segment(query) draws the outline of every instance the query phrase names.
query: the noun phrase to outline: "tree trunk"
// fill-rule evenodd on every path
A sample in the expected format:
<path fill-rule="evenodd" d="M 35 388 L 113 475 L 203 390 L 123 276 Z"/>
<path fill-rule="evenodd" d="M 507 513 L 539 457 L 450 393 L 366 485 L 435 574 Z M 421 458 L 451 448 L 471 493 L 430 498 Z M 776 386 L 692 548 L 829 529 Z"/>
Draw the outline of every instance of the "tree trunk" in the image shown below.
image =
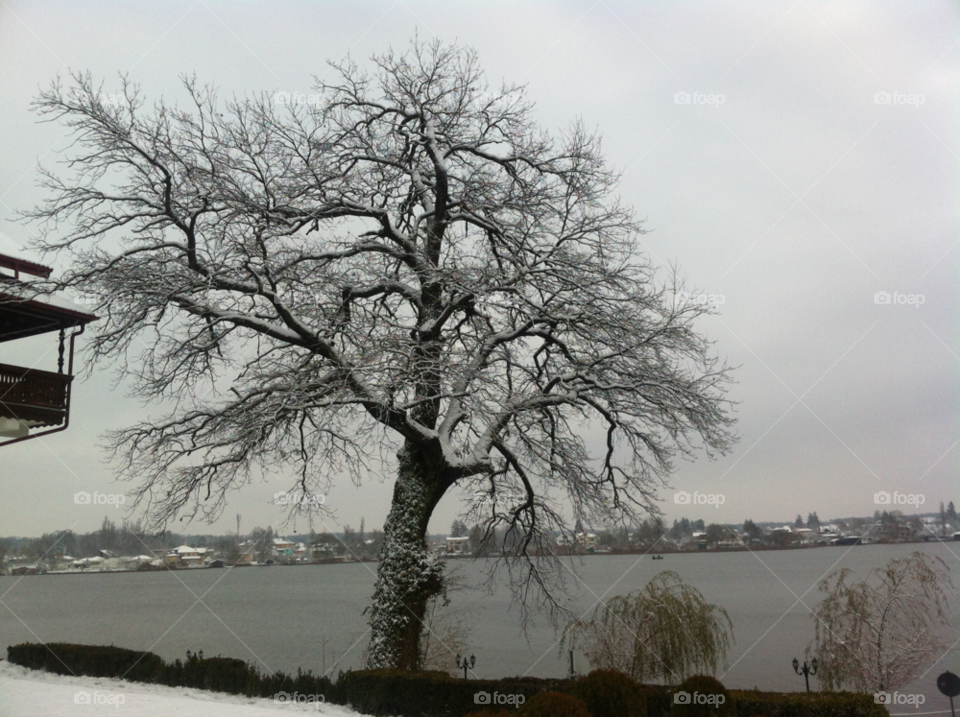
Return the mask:
<path fill-rule="evenodd" d="M 428 553 L 425 538 L 430 517 L 443 492 L 442 467 L 437 460 L 437 450 L 407 442 L 399 455 L 398 475 L 390 512 L 385 523 L 383 541 L 380 553 L 371 619 L 372 634 L 367 663 L 368 668 L 393 667 L 404 669 L 418 669 L 421 663 L 420 638 L 428 601 L 443 590 L 443 560 Z"/>

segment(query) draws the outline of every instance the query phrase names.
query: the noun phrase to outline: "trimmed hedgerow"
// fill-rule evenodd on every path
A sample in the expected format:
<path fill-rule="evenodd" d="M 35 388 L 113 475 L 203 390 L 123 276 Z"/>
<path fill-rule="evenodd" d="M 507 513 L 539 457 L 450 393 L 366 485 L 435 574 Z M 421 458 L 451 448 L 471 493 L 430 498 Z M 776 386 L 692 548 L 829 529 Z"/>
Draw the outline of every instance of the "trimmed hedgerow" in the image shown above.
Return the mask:
<path fill-rule="evenodd" d="M 418 672 L 395 669 L 375 669 L 343 673 L 335 686 L 338 698 L 358 711 L 372 715 L 396 715 L 400 717 L 419 717 L 424 714 L 459 717 L 481 709 L 512 709 L 514 705 L 527 701 L 535 695 L 547 689 L 569 689 L 569 682 L 531 678 L 511 678 L 500 680 L 465 680 L 440 672 Z M 499 695 L 506 696 L 509 702 L 494 702 Z"/>
<path fill-rule="evenodd" d="M 198 688 L 271 699 L 279 694 L 317 696 L 332 704 L 350 704 L 369 715 L 394 715 L 398 717 L 493 717 L 537 715 L 538 704 L 547 709 L 577 709 L 566 697 L 580 697 L 594 717 L 635 715 L 629 696 L 629 678 L 599 670 L 577 681 L 530 678 L 510 678 L 499 680 L 464 680 L 439 672 L 413 672 L 398 670 L 370 670 L 341 673 L 337 682 L 309 673 L 261 675 L 256 667 L 235 659 L 216 657 L 167 663 L 155 654 L 116 647 L 52 643 L 47 645 L 26 643 L 7 647 L 8 661 L 27 667 L 63 674 L 121 678 L 137 681 Z M 871 695 L 848 693 L 775 693 L 755 691 L 728 691 L 725 706 L 735 707 L 737 717 L 887 717 L 885 707 L 875 704 Z M 639 717 L 671 717 L 692 712 L 672 703 L 677 690 L 708 692 L 724 687 L 712 678 L 699 677 L 676 688 L 654 685 L 636 685 L 645 709 Z M 481 692 L 510 696 L 510 703 L 477 703 Z M 567 712 L 541 712 L 556 717 Z M 523 704 L 518 711 L 512 707 L 522 700 Z M 711 717 L 718 717 L 723 712 L 711 711 Z"/>
<path fill-rule="evenodd" d="M 184 662 L 178 659 L 168 664 L 157 655 L 110 646 L 73 645 L 64 643 L 36 644 L 26 643 L 8 647 L 8 660 L 25 667 L 63 674 L 121 678 L 134 681 L 155 683 L 176 687 L 190 687 L 255 697 L 272 697 L 282 692 L 290 694 L 319 695 L 332 702 L 336 701 L 336 688 L 329 679 L 300 671 L 293 677 L 280 672 L 272 675 L 261 675 L 257 669 L 238 659 L 217 657 L 202 659 L 193 657 Z"/>
<path fill-rule="evenodd" d="M 859 693 L 841 692 L 782 693 L 762 692 L 757 690 L 745 691 L 733 690 L 730 694 L 736 700 L 738 717 L 888 717 L 887 709 L 882 705 L 875 703 L 872 695 Z"/>
<path fill-rule="evenodd" d="M 535 695 L 515 712 L 517 717 L 591 717 L 585 703 L 581 700 L 568 694 L 553 692 L 543 692 Z"/>
<path fill-rule="evenodd" d="M 341 695 L 345 702 L 358 711 L 372 715 L 404 715 L 409 705 L 419 705 L 423 711 L 432 714 L 448 714 L 452 706 L 465 700 L 465 695 L 459 694 L 448 674 L 440 672 L 415 672 L 396 669 L 377 669 L 344 673 L 338 683 Z"/>
<path fill-rule="evenodd" d="M 641 694 L 644 695 L 647 717 L 670 717 L 671 711 L 673 690 L 669 687 L 662 685 L 640 685 Z"/>
<path fill-rule="evenodd" d="M 259 682 L 263 679 L 256 669 L 239 659 L 217 657 L 205 659 L 193 657 L 184 662 L 179 660 L 165 665 L 158 677 L 157 682 L 171 686 L 181 686 L 237 694 L 245 694 L 258 691 Z"/>
<path fill-rule="evenodd" d="M 647 717 L 645 698 L 636 682 L 622 673 L 612 670 L 595 670 L 574 683 L 570 693 L 584 702 L 593 717 Z"/>
<path fill-rule="evenodd" d="M 156 654 L 111 646 L 94 646 L 63 643 L 50 643 L 44 644 L 25 643 L 8 647 L 8 660 L 25 667 L 67 675 L 83 675 L 101 677 L 119 677 L 136 681 L 153 682 L 164 666 L 163 660 Z"/>

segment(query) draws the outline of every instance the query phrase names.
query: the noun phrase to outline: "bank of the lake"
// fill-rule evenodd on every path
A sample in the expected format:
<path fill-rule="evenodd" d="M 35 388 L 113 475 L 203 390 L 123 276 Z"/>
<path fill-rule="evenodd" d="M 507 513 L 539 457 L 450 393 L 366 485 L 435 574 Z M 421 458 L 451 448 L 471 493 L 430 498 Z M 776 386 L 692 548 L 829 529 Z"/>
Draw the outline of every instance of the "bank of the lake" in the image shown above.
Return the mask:
<path fill-rule="evenodd" d="M 183 656 L 188 649 L 245 659 L 271 670 L 323 669 L 345 652 L 340 667 L 358 667 L 368 631 L 363 610 L 368 605 L 375 577 L 376 564 L 358 563 L 285 568 L 278 565 L 260 568 L 59 576 L 57 580 L 39 576 L 0 578 L 0 592 L 7 607 L 0 618 L 0 647 L 30 640 L 109 644 L 153 651 L 168 659 Z M 569 576 L 576 593 L 568 603 L 582 613 L 598 599 L 637 589 L 662 570 L 672 570 L 730 613 L 736 638 L 723 680 L 728 686 L 772 690 L 803 690 L 803 679 L 795 675 L 789 661 L 801 656 L 814 631 L 807 609 L 818 603 L 817 581 L 835 567 L 851 567 L 861 574 L 918 549 L 943 557 L 951 566 L 954 580 L 960 585 L 956 543 L 828 547 L 808 550 L 714 553 L 677 553 L 656 561 L 641 555 L 586 556 L 578 561 L 578 577 Z M 560 676 L 565 670 L 554 632 L 541 621 L 523 638 L 509 591 L 503 586 L 493 596 L 479 590 L 454 594 L 453 607 L 464 610 L 475 624 L 470 647 L 477 656 L 476 674 L 482 678 L 511 675 Z M 908 688 L 927 695 L 926 711 L 943 700 L 932 681 L 945 668 L 960 673 L 960 653 L 955 645 L 921 684 Z M 451 568 L 469 584 L 481 584 L 485 561 L 451 561 Z M 953 604 L 955 626 L 958 605 Z"/>

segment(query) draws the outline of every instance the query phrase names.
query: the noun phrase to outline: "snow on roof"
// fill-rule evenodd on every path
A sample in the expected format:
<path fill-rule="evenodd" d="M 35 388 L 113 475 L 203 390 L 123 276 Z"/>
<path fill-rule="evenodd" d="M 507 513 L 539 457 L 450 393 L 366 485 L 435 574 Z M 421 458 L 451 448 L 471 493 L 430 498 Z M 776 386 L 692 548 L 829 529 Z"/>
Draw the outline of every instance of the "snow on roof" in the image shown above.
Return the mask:
<path fill-rule="evenodd" d="M 7 280 L 2 283 L 2 293 L 13 299 L 22 301 L 28 305 L 32 303 L 38 305 L 48 307 L 58 311 L 67 313 L 87 321 L 94 321 L 99 318 L 85 310 L 89 304 L 94 303 L 82 297 L 71 298 L 63 295 L 38 293 L 37 289 L 31 286 L 29 282 L 9 280 L 9 276 L 3 275 Z"/>

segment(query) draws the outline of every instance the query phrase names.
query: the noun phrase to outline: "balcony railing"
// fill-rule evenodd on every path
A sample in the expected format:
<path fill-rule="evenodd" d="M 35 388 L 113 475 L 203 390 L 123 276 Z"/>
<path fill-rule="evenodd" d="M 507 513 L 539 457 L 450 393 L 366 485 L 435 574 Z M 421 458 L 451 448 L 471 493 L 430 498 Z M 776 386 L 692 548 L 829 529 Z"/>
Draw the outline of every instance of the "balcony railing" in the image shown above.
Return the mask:
<path fill-rule="evenodd" d="M 72 377 L 68 375 L 8 365 L 0 363 L 0 416 L 34 423 L 35 426 L 53 426 L 61 424 L 66 416 L 68 392 Z"/>

